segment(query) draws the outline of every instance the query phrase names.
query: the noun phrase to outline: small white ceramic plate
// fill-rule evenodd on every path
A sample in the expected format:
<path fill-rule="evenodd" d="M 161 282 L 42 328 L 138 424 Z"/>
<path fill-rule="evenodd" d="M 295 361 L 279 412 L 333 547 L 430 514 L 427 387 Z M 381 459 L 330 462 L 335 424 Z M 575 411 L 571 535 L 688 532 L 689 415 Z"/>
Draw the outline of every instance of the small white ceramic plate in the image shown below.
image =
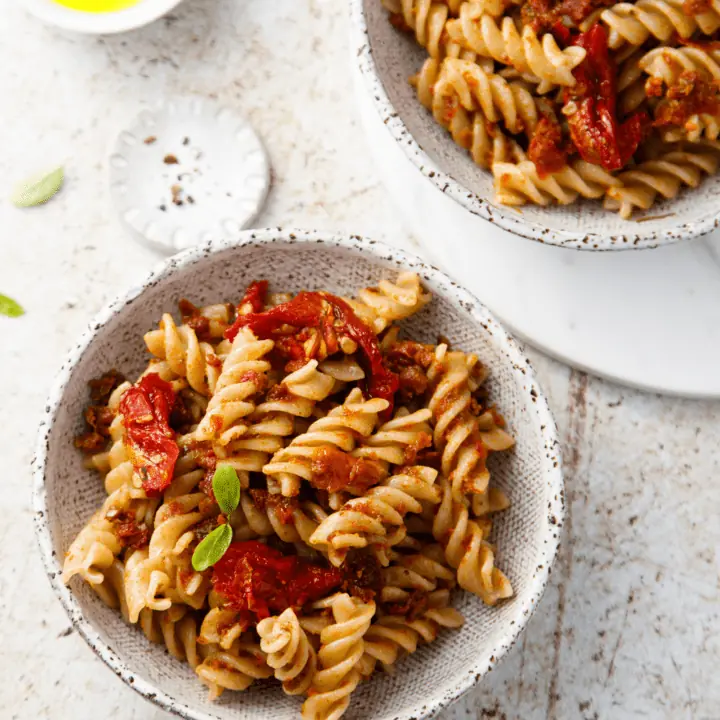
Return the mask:
<path fill-rule="evenodd" d="M 211 100 L 197 97 L 167 99 L 155 110 L 143 110 L 129 129 L 119 134 L 110 158 L 110 189 L 119 217 L 137 239 L 169 254 L 213 239 L 232 236 L 251 225 L 265 202 L 270 183 L 269 164 L 262 143 L 252 127 L 243 117 Z"/>
<path fill-rule="evenodd" d="M 67 30 L 91 34 L 108 34 L 122 32 L 143 26 L 163 16 L 179 4 L 180 0 L 140 0 L 137 4 L 121 10 L 109 12 L 85 12 L 66 7 L 52 0 L 21 0 L 27 10 L 42 21 Z"/>

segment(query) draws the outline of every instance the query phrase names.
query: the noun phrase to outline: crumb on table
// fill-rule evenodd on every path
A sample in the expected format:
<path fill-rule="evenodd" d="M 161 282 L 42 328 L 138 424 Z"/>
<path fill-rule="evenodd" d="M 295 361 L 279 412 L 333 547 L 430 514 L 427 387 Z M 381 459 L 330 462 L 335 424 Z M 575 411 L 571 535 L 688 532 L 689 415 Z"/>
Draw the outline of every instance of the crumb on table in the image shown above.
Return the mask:
<path fill-rule="evenodd" d="M 178 164 L 179 162 L 177 158 L 174 154 L 168 154 L 164 156 L 163 162 L 166 164 Z"/>

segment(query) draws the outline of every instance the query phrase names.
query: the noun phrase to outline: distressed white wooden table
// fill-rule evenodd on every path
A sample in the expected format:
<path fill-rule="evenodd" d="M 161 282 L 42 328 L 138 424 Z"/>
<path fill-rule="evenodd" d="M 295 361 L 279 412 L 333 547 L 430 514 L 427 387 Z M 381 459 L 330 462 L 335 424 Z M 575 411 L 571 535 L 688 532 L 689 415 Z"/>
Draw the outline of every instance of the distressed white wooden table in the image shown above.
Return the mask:
<path fill-rule="evenodd" d="M 136 33 L 102 39 L 65 35 L 44 28 L 7 3 L 0 16 L 0 228 L 0 291 L 18 299 L 28 311 L 19 321 L 0 318 L 0 441 L 3 485 L 0 504 L 0 716 L 4 718 L 148 719 L 166 717 L 119 682 L 72 631 L 41 570 L 31 524 L 29 466 L 38 418 L 52 377 L 73 340 L 102 305 L 148 270 L 158 258 L 126 238 L 112 214 L 107 191 L 107 146 L 117 130 L 142 107 L 171 91 L 212 95 L 246 113 L 264 137 L 274 166 L 274 187 L 261 223 L 345 229 L 413 247 L 374 175 L 354 113 L 346 51 L 346 19 L 342 2 L 311 0 L 188 0 L 170 17 Z M 470 717 L 533 720 L 537 718 L 720 718 L 720 600 L 718 592 L 720 561 L 719 405 L 648 396 L 591 378 L 531 353 L 564 437 L 569 508 L 565 539 L 552 584 L 521 642 L 481 686 L 445 714 L 446 720 Z M 68 178 L 61 194 L 45 206 L 20 212 L 6 201 L 13 181 L 57 161 L 65 164 Z"/>

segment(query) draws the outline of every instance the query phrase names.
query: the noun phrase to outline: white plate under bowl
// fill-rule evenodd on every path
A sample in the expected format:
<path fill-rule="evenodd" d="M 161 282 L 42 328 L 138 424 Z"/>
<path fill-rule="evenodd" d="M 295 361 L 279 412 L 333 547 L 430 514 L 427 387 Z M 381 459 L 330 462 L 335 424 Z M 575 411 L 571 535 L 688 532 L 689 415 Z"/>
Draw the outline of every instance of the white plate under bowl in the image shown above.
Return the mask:
<path fill-rule="evenodd" d="M 251 225 L 265 202 L 270 183 L 269 163 L 261 142 L 253 128 L 241 115 L 211 99 L 196 97 L 180 97 L 166 100 L 154 110 L 143 110 L 130 127 L 119 134 L 110 158 L 110 190 L 119 217 L 136 239 L 169 254 L 217 238 L 232 236 Z"/>
<path fill-rule="evenodd" d="M 409 85 L 408 78 L 419 70 L 428 53 L 416 43 L 412 34 L 400 32 L 391 25 L 381 0 L 350 0 L 352 32 L 350 46 L 354 63 L 361 75 L 360 89 L 402 153 L 405 163 L 429 186 L 433 186 L 452 199 L 475 227 L 474 234 L 489 232 L 489 227 L 500 227 L 517 235 L 543 243 L 581 250 L 619 250 L 653 248 L 709 233 L 720 224 L 717 195 L 720 190 L 720 173 L 707 178 L 695 189 L 682 191 L 676 198 L 658 203 L 645 213 L 639 213 L 635 220 L 624 220 L 616 213 L 604 210 L 600 201 L 583 201 L 564 206 L 542 207 L 530 204 L 518 209 L 495 204 L 492 173 L 478 167 L 465 150 L 459 147 L 417 99 L 415 89 Z M 428 213 L 434 212 L 434 203 L 423 209 Z"/>
<path fill-rule="evenodd" d="M 407 160 L 368 99 L 364 87 L 357 94 L 370 147 L 383 180 L 414 233 L 422 240 L 427 256 L 473 292 L 526 341 L 568 364 L 634 387 L 689 397 L 720 398 L 720 233 L 646 252 L 581 253 L 525 240 L 488 223 L 481 223 L 430 183 Z"/>

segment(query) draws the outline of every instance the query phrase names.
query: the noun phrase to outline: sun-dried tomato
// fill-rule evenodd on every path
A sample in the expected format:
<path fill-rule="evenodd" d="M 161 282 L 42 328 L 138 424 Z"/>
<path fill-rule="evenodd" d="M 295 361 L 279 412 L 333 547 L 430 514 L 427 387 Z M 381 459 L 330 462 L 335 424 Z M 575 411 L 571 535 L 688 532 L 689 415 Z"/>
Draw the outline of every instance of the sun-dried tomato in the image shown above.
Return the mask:
<path fill-rule="evenodd" d="M 427 592 L 423 590 L 418 589 L 411 592 L 403 602 L 397 603 L 389 603 L 384 605 L 384 610 L 391 615 L 399 615 L 404 617 L 410 622 L 414 621 L 428 609 L 429 603 Z"/>
<path fill-rule="evenodd" d="M 105 447 L 110 436 L 109 428 L 115 416 L 114 412 L 104 405 L 92 405 L 85 409 L 84 417 L 86 424 L 90 429 L 75 438 L 74 445 L 85 453 L 92 454 L 102 451 Z"/>
<path fill-rule="evenodd" d="M 536 126 L 528 150 L 528 157 L 534 163 L 541 178 L 551 173 L 558 172 L 567 164 L 567 152 L 559 123 L 553 118 L 543 115 Z"/>
<path fill-rule="evenodd" d="M 573 71 L 577 83 L 564 91 L 564 112 L 568 118 L 571 139 L 583 159 L 611 171 L 619 170 L 631 159 L 643 137 L 650 120 L 645 112 L 636 112 L 620 125 L 617 118 L 617 69 L 608 52 L 608 39 L 606 29 L 598 23 L 575 39 L 574 44 L 586 50 L 586 57 Z"/>
<path fill-rule="evenodd" d="M 88 383 L 90 390 L 92 404 L 97 405 L 102 405 L 107 403 L 114 389 L 125 381 L 125 377 L 115 369 L 113 369 L 103 374 L 100 378 L 91 379 Z"/>
<path fill-rule="evenodd" d="M 268 289 L 268 280 L 253 281 L 248 287 L 244 295 L 237 308 L 239 315 L 246 315 L 252 313 L 261 313 L 264 307 Z"/>
<path fill-rule="evenodd" d="M 315 329 L 325 342 L 330 353 L 337 348 L 337 338 L 344 335 L 355 341 L 362 352 L 369 371 L 368 393 L 372 396 L 388 400 L 389 407 L 384 416 L 390 415 L 399 382 L 397 376 L 385 367 L 376 335 L 368 326 L 359 319 L 347 302 L 336 296 L 322 292 L 301 292 L 292 300 L 260 313 L 239 315 L 235 322 L 226 332 L 227 339 L 233 340 L 241 327 L 249 327 L 257 337 L 276 339 L 276 347 L 288 333 L 283 331 L 284 326 L 292 326 L 299 332 Z M 305 350 L 303 345 L 302 358 L 292 356 L 298 361 L 312 357 Z M 300 346 L 296 335 L 293 346 L 295 353 L 300 354 Z"/>
<path fill-rule="evenodd" d="M 382 581 L 381 568 L 375 554 L 366 548 L 361 549 L 350 549 L 340 569 L 343 575 L 341 590 L 365 602 L 371 601 L 382 589 Z"/>
<path fill-rule="evenodd" d="M 150 536 L 150 529 L 144 524 L 138 525 L 134 518 L 121 518 L 115 525 L 115 533 L 123 546 L 130 549 L 138 549 L 144 547 L 148 544 Z"/>
<path fill-rule="evenodd" d="M 213 567 L 212 583 L 214 588 L 224 599 L 224 606 L 259 620 L 282 612 L 289 607 L 296 610 L 308 603 L 323 597 L 342 583 L 342 575 L 337 569 L 323 567 L 298 556 L 288 556 L 258 541 L 233 542 L 224 555 Z"/>
<path fill-rule="evenodd" d="M 572 26 L 576 27 L 592 13 L 595 8 L 613 5 L 616 0 L 527 0 L 520 11 L 523 23 L 539 34 L 544 31 L 550 31 L 560 46 L 565 47 L 571 43 L 571 31 L 564 21 L 566 19 Z"/>
<path fill-rule="evenodd" d="M 320 448 L 314 453 L 311 464 L 312 476 L 309 482 L 313 487 L 330 492 L 337 492 L 346 490 L 361 496 L 366 490 L 382 481 L 387 475 L 380 463 L 371 459 L 361 458 L 356 458 L 334 447 L 325 446 Z"/>
<path fill-rule="evenodd" d="M 712 6 L 712 0 L 684 0 L 682 7 L 683 13 L 688 16 L 693 17 L 711 10 Z"/>
<path fill-rule="evenodd" d="M 274 494 L 262 489 L 250 489 L 249 491 L 254 503 L 259 510 L 265 511 L 269 508 L 273 508 L 277 513 L 278 518 L 282 524 L 293 524 L 294 520 L 294 512 L 298 507 L 298 500 L 294 497 L 286 497 L 280 494 Z"/>
<path fill-rule="evenodd" d="M 200 309 L 187 299 L 184 298 L 179 301 L 178 306 L 181 316 L 183 324 L 191 328 L 196 334 L 200 341 L 208 341 L 211 337 L 210 330 L 211 326 L 210 319 L 202 314 Z"/>
<path fill-rule="evenodd" d="M 124 441 L 131 463 L 142 479 L 143 488 L 149 496 L 156 496 L 163 492 L 171 483 L 179 451 L 175 438 L 175 434 L 169 426 L 169 416 L 175 404 L 175 394 L 170 384 L 163 380 L 154 372 L 143 377 L 138 384 L 128 389 L 121 398 L 119 408 L 126 430 Z"/>

